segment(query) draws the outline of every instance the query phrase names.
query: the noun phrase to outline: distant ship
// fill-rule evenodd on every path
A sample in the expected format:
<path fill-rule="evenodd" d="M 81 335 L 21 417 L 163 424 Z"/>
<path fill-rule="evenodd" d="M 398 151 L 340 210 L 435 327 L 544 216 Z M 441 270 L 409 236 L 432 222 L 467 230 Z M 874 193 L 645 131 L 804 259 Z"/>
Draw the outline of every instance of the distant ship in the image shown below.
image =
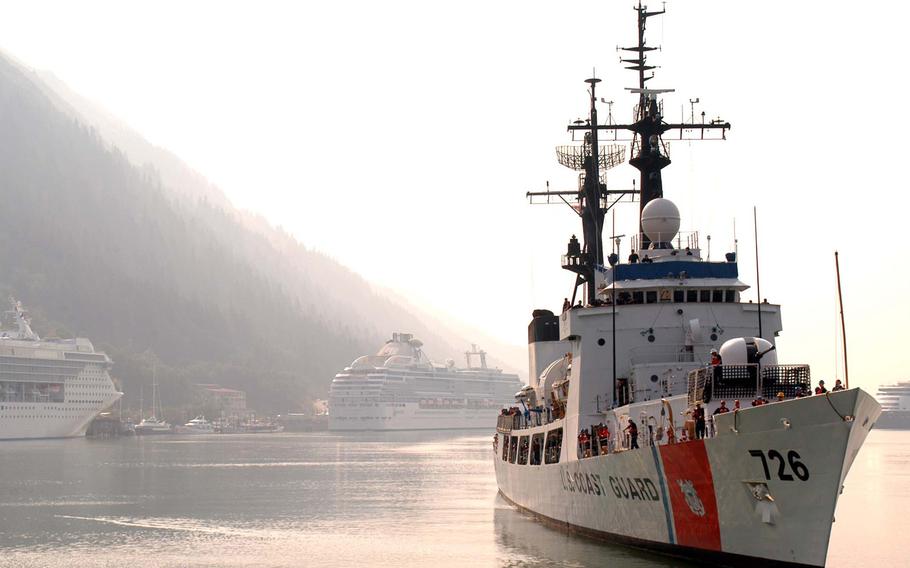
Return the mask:
<path fill-rule="evenodd" d="M 880 387 L 876 396 L 882 407 L 882 413 L 876 422 L 876 428 L 883 429 L 905 429 L 910 430 L 910 380 L 901 381 L 894 385 L 885 385 Z"/>
<path fill-rule="evenodd" d="M 58 438 L 83 436 L 90 422 L 99 412 L 109 407 L 123 395 L 116 390 L 109 373 L 113 361 L 105 354 L 96 351 L 88 338 L 42 340 L 30 327 L 30 319 L 20 303 L 11 298 L 12 309 L 4 314 L 13 320 L 16 330 L 0 332 L 0 439 Z"/>
<path fill-rule="evenodd" d="M 433 363 L 422 351 L 422 342 L 407 333 L 395 333 L 375 355 L 362 356 L 335 376 L 330 389 L 329 406 L 329 430 L 397 430 L 486 428 L 496 418 L 503 404 L 514 404 L 514 395 L 523 386 L 517 375 L 487 367 L 486 353 L 475 346 L 466 354 L 467 368 L 456 368 L 452 359 L 443 364 Z M 476 357 L 480 366 L 472 366 Z"/>

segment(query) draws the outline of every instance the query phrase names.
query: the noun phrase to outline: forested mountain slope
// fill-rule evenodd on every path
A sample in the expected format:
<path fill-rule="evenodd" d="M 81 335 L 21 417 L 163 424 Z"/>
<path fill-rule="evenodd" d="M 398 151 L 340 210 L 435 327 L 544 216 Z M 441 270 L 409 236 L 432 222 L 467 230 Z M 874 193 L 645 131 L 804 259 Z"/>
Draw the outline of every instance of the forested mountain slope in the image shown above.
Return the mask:
<path fill-rule="evenodd" d="M 5 219 L 0 224 L 0 288 L 14 294 L 31 308 L 39 332 L 63 336 L 76 334 L 89 337 L 115 359 L 114 375 L 121 380 L 128 402 L 136 402 L 139 385 L 149 385 L 152 365 L 157 366 L 166 406 L 188 400 L 190 383 L 215 382 L 247 390 L 250 403 L 261 410 L 283 410 L 296 407 L 309 397 L 324 396 L 333 373 L 360 354 L 374 351 L 391 330 L 412 331 L 423 337 L 435 358 L 450 356 L 455 351 L 408 310 L 376 294 L 367 282 L 340 264 L 306 248 L 258 218 L 234 210 L 215 187 L 189 188 L 191 183 L 208 184 L 178 161 L 172 169 L 159 170 L 154 163 L 139 168 L 125 153 L 43 83 L 37 75 L 0 56 L 0 191 Z"/>

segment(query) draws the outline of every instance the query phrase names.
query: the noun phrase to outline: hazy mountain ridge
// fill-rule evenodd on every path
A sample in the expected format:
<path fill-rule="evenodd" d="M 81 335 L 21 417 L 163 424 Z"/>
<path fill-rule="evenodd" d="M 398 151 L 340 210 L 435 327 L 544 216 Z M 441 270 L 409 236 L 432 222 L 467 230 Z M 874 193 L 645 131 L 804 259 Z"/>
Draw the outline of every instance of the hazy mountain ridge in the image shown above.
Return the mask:
<path fill-rule="evenodd" d="M 0 56 L 0 188 L 9 216 L 0 229 L 0 287 L 19 296 L 34 311 L 38 331 L 89 336 L 116 359 L 115 375 L 123 381 L 126 394 L 135 402 L 139 385 L 147 384 L 154 364 L 172 402 L 186 397 L 190 382 L 219 382 L 247 390 L 252 404 L 269 410 L 293 407 L 307 396 L 324 396 L 332 374 L 359 355 L 375 351 L 392 330 L 413 331 L 426 342 L 428 351 L 436 359 L 459 355 L 467 343 L 454 350 L 440 334 L 434 333 L 405 306 L 388 301 L 359 276 L 324 255 L 307 249 L 286 233 L 271 227 L 260 217 L 234 210 L 221 192 L 179 161 L 167 176 L 182 189 L 172 189 L 157 163 L 137 167 L 124 152 L 104 138 L 102 127 L 87 126 L 79 111 L 32 74 Z M 133 145 L 149 144 L 134 135 Z"/>
<path fill-rule="evenodd" d="M 167 196 L 158 178 L 134 167 L 119 150 L 109 148 L 96 131 L 59 112 L 38 86 L 15 66 L 0 57 L 0 190 L 8 215 L 0 231 L 0 283 L 34 308 L 38 329 L 86 335 L 111 352 L 118 364 L 114 373 L 124 381 L 126 391 L 135 397 L 137 383 L 147 379 L 149 351 L 161 358 L 161 377 L 175 397 L 188 383 L 215 375 L 224 382 L 248 389 L 252 403 L 262 406 L 293 405 L 307 394 L 323 395 L 331 375 L 355 356 L 375 348 L 373 339 L 308 309 L 285 286 L 224 241 L 222 233 L 239 225 L 222 209 L 201 198 L 192 206 Z"/>
<path fill-rule="evenodd" d="M 524 372 L 524 348 L 504 344 L 477 330 L 442 321 L 418 308 L 392 290 L 379 289 L 336 260 L 307 248 L 289 234 L 271 225 L 260 215 L 235 209 L 222 191 L 168 150 L 155 146 L 98 105 L 75 92 L 50 72 L 30 72 L 43 80 L 42 86 L 58 108 L 98 130 L 102 138 L 123 151 L 131 161 L 153 175 L 160 176 L 163 189 L 182 199 L 207 202 L 215 207 L 206 209 L 202 217 L 226 242 L 238 247 L 250 262 L 267 265 L 265 270 L 291 293 L 297 291 L 297 300 L 329 320 L 341 322 L 362 332 L 378 346 L 394 330 L 413 332 L 425 342 L 428 353 L 437 361 L 451 357 L 459 361 L 471 342 L 479 343 L 489 351 L 491 364 Z M 238 230 L 238 225 L 254 234 Z"/>

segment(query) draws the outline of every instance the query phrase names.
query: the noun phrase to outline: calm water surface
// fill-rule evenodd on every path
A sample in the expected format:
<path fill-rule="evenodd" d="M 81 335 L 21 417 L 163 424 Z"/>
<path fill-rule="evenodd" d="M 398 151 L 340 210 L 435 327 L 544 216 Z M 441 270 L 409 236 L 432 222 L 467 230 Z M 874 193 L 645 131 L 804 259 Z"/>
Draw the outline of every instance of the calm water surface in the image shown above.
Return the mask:
<path fill-rule="evenodd" d="M 425 566 L 594 567 L 689 566 L 681 561 L 599 544 L 544 527 L 514 511 L 496 497 L 488 434 L 450 432 L 337 435 L 324 433 L 103 440 L 62 440 L 0 443 L 0 566 Z M 910 534 L 910 432 L 874 431 L 853 467 L 838 509 L 827 565 L 835 567 L 871 565 L 881 568 L 908 566 L 906 535 Z"/>

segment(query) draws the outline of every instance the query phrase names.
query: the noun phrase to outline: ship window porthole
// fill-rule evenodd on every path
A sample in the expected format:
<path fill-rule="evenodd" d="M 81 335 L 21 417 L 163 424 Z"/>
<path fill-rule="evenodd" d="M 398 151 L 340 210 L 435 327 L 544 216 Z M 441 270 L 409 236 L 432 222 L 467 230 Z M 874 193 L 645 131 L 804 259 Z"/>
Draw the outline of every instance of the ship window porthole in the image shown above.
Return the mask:
<path fill-rule="evenodd" d="M 651 374 L 650 379 L 652 383 L 656 383 L 659 379 L 657 375 L 652 375 Z"/>
<path fill-rule="evenodd" d="M 710 337 L 712 341 L 716 341 L 718 338 L 718 337 L 716 333 L 712 333 Z"/>
<path fill-rule="evenodd" d="M 648 335 L 648 341 L 652 343 L 655 341 L 655 336 L 653 335 Z"/>
<path fill-rule="evenodd" d="M 597 342 L 598 345 L 600 346 L 604 346 L 606 342 L 605 343 L 605 339 L 601 338 L 599 338 Z"/>

